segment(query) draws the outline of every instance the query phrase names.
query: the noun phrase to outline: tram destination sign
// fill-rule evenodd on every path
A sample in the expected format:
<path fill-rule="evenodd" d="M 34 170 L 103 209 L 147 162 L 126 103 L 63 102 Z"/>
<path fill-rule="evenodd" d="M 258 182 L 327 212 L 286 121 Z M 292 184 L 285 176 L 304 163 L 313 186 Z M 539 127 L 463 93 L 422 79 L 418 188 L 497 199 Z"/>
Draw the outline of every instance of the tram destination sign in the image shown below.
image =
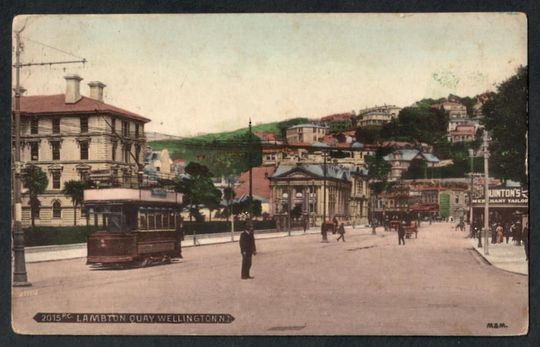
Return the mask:
<path fill-rule="evenodd" d="M 489 194 L 489 204 L 495 204 L 518 205 L 528 204 L 528 191 L 524 190 L 521 188 L 491 188 L 488 190 Z M 485 198 L 482 190 L 476 198 L 473 198 L 473 204 L 480 204 L 485 202 Z"/>

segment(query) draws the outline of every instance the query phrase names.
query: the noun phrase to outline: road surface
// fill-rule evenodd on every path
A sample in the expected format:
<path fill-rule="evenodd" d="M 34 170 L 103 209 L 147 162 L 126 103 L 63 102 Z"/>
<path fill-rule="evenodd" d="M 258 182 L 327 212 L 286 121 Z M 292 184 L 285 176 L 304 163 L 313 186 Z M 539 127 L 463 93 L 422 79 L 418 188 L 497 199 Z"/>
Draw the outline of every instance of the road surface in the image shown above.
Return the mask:
<path fill-rule="evenodd" d="M 82 259 L 76 259 L 29 264 L 27 268 L 33 287 L 13 289 L 13 326 L 16 332 L 27 334 L 121 334 L 184 335 L 201 334 L 224 335 L 343 335 L 506 335 L 525 334 L 528 329 L 528 276 L 506 272 L 489 265 L 471 247 L 465 233 L 454 231 L 450 224 L 422 225 L 417 239 L 406 239 L 406 246 L 398 246 L 397 233 L 379 231 L 375 237 L 364 231 L 350 231 L 345 236 L 347 242 L 338 242 L 332 234 L 328 243 L 321 243 L 319 234 L 259 240 L 257 244 L 258 254 L 254 257 L 251 280 L 240 280 L 241 255 L 237 244 L 223 244 L 186 248 L 182 261 L 173 264 L 126 270 L 89 270 Z M 228 313 L 236 318 L 230 324 L 131 324 L 37 323 L 32 318 L 37 312 L 108 313 Z"/>

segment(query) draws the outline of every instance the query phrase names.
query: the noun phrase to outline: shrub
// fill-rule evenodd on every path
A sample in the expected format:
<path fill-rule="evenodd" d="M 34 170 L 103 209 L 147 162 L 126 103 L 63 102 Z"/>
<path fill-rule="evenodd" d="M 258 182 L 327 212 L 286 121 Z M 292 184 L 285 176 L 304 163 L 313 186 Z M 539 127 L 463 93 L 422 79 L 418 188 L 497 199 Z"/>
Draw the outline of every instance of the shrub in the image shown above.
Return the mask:
<path fill-rule="evenodd" d="M 81 243 L 85 243 L 87 236 L 95 232 L 99 229 L 103 229 L 103 227 L 89 226 L 70 226 L 68 227 L 39 227 L 29 228 L 24 230 L 25 246 L 34 246 L 59 245 Z"/>

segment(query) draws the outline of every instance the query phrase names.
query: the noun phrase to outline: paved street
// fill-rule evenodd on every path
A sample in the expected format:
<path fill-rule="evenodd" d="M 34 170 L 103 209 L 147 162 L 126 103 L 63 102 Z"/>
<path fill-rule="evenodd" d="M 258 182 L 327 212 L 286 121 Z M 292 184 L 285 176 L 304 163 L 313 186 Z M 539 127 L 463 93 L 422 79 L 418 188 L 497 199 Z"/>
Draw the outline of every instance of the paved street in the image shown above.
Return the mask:
<path fill-rule="evenodd" d="M 28 264 L 28 275 L 34 286 L 14 289 L 13 307 L 14 329 L 21 333 L 58 334 L 196 334 L 230 335 L 241 334 L 268 334 L 331 335 L 338 334 L 371 335 L 385 334 L 406 335 L 499 335 L 525 334 L 528 328 L 528 276 L 507 272 L 490 265 L 474 251 L 465 233 L 454 231 L 449 223 L 422 225 L 417 239 L 406 239 L 406 246 L 398 246 L 397 233 L 379 231 L 375 237 L 364 229 L 347 232 L 345 244 L 330 237 L 330 243 L 321 243 L 317 234 L 259 240 L 252 270 L 253 280 L 240 280 L 240 255 L 237 243 L 229 243 L 186 248 L 183 260 L 174 264 L 127 270 L 91 270 L 86 267 L 84 258 Z M 31 319 L 38 312 L 63 312 L 204 313 L 230 313 L 235 319 L 231 324 L 77 324 L 37 323 Z M 504 328 L 487 327 L 491 323 L 504 323 Z"/>

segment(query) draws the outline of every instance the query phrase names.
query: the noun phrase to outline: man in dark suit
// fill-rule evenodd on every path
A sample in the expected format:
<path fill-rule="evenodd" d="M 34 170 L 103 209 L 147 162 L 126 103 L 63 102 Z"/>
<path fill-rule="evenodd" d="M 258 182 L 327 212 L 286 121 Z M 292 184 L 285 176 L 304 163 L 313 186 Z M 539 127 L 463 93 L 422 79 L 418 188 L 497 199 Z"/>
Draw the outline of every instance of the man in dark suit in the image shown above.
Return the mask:
<path fill-rule="evenodd" d="M 403 221 L 399 224 L 398 231 L 398 245 L 400 245 L 403 243 L 404 246 L 405 244 L 405 237 L 404 239 L 405 233 L 405 221 Z"/>
<path fill-rule="evenodd" d="M 239 243 L 242 256 L 242 260 L 241 279 L 251 279 L 254 278 L 250 276 L 250 270 L 252 262 L 252 255 L 256 255 L 256 250 L 254 237 L 253 232 L 253 226 L 248 225 L 245 230 L 241 233 Z"/>

